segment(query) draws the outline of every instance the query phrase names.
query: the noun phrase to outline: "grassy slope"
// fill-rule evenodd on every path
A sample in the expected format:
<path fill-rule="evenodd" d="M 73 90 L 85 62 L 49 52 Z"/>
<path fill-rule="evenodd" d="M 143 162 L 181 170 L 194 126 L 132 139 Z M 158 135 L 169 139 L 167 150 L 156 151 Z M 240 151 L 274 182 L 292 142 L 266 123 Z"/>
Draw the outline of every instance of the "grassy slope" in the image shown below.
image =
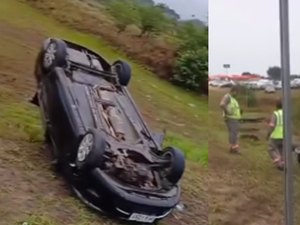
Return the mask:
<path fill-rule="evenodd" d="M 275 225 L 279 225 L 283 224 L 283 203 L 284 197 L 283 180 L 283 173 L 274 168 L 267 152 L 268 145 L 265 140 L 267 129 L 266 124 L 243 125 L 242 127 L 250 127 L 259 129 L 254 133 L 260 137 L 260 141 L 254 143 L 248 139 L 241 140 L 241 144 L 242 156 L 231 155 L 228 153 L 227 136 L 225 125 L 223 123 L 220 111 L 217 105 L 225 90 L 210 91 L 209 102 L 209 110 L 210 124 L 213 134 L 209 140 L 209 186 L 214 188 L 209 189 L 209 206 L 210 224 L 223 225 L 227 224 L 234 225 L 255 225 L 266 225 L 270 224 Z M 248 109 L 244 107 L 244 111 L 249 115 L 250 110 L 251 114 L 256 113 L 267 118 L 273 110 L 275 96 L 261 93 L 257 93 L 258 105 L 256 108 Z M 296 212 L 298 212 L 300 207 L 299 196 L 299 171 L 295 161 L 295 168 Z M 299 110 L 297 109 L 299 98 L 299 91 L 294 92 L 295 115 L 299 115 Z M 299 214 L 295 213 L 297 219 L 295 224 L 299 224 Z M 300 121 L 295 117 L 295 121 Z"/>
<path fill-rule="evenodd" d="M 91 214 L 76 200 L 69 197 L 68 191 L 62 192 L 61 186 L 65 186 L 62 180 L 55 177 L 50 169 L 48 160 L 40 150 L 42 138 L 38 111 L 25 101 L 34 91 L 34 81 L 32 76 L 33 64 L 40 42 L 47 36 L 54 36 L 69 39 L 85 45 L 100 52 L 110 60 L 127 57 L 113 50 L 98 38 L 72 30 L 60 24 L 29 7 L 14 0 L 2 0 L 0 7 L 0 29 L 2 34 L 0 42 L 0 131 L 2 151 L 0 151 L 1 172 L 14 171 L 0 181 L 5 185 L 1 188 L 0 201 L 7 201 L 6 209 L 0 207 L 0 212 L 4 210 L 3 218 L 4 224 L 13 224 L 13 221 L 19 221 L 30 213 L 38 216 L 31 216 L 30 220 L 35 221 L 44 220 L 32 224 L 97 224 L 98 218 Z M 188 214 L 177 215 L 177 224 L 184 224 L 192 216 L 197 218 L 189 224 L 201 224 L 205 219 L 204 191 L 205 187 L 205 168 L 199 167 L 199 163 L 207 164 L 207 135 L 206 131 L 207 123 L 207 106 L 206 99 L 202 99 L 172 86 L 168 83 L 160 80 L 150 73 L 144 70 L 139 66 L 133 63 L 133 70 L 134 74 L 130 89 L 144 116 L 151 126 L 155 129 L 167 128 L 169 134 L 167 140 L 168 145 L 174 143 L 186 151 L 188 158 L 199 162 L 194 164 L 190 161 L 183 181 L 184 199 L 185 203 L 191 206 Z M 101 224 L 115 224 L 104 219 L 100 218 Z M 173 224 L 175 217 L 171 217 L 165 224 Z M 25 186 L 15 193 L 15 187 L 20 185 Z M 18 184 L 13 181 L 13 177 L 18 177 Z M 20 211 L 13 217 L 13 210 Z M 42 179 L 33 179 L 41 176 L 45 177 Z M 15 199 L 9 198 L 14 193 Z M 27 194 L 27 199 L 23 196 Z M 50 220 L 56 221 L 51 223 Z"/>

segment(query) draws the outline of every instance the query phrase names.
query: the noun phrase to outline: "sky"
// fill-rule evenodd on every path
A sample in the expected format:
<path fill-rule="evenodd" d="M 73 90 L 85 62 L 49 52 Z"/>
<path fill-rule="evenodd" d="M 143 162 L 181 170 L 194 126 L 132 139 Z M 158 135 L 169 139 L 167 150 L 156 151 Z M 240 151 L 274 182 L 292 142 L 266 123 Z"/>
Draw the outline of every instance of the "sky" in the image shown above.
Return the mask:
<path fill-rule="evenodd" d="M 222 64 L 230 64 L 231 68 L 227 71 L 231 74 L 238 74 L 245 72 L 257 73 L 265 76 L 269 66 L 280 66 L 280 35 L 279 12 L 279 0 L 214 0 L 209 0 L 209 75 L 224 73 L 226 72 Z M 290 9 L 289 11 L 290 33 L 290 65 L 292 74 L 300 74 L 300 29 L 299 25 L 300 19 L 300 0 L 289 0 Z"/>
<path fill-rule="evenodd" d="M 174 9 L 181 17 L 181 19 L 189 19 L 193 18 L 192 15 L 195 15 L 195 17 L 205 22 L 207 22 L 208 12 L 208 0 L 154 0 L 154 2 L 158 3 L 163 3 L 167 4 L 170 8 Z"/>

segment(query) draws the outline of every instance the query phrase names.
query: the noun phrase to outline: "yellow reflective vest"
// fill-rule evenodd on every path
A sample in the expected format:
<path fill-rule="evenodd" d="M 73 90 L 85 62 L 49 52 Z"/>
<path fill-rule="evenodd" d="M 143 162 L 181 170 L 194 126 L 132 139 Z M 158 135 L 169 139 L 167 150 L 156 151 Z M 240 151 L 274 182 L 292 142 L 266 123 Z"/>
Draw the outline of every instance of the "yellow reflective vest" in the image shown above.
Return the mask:
<path fill-rule="evenodd" d="M 239 119 L 241 118 L 240 107 L 238 102 L 235 98 L 230 95 L 229 94 L 230 100 L 230 101 L 228 105 L 227 106 L 227 110 L 229 113 L 229 115 L 225 115 L 227 119 L 228 118 L 235 119 Z"/>
<path fill-rule="evenodd" d="M 280 110 L 274 111 L 274 113 L 276 117 L 276 125 L 271 135 L 271 138 L 274 139 L 283 139 L 283 112 L 281 108 Z"/>

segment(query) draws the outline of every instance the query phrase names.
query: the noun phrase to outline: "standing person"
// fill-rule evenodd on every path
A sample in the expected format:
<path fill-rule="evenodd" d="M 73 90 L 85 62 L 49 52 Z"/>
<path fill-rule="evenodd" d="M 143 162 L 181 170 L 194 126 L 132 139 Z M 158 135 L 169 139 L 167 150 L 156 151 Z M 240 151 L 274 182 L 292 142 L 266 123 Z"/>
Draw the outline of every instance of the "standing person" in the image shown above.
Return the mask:
<path fill-rule="evenodd" d="M 276 103 L 276 109 L 273 113 L 270 120 L 268 133 L 267 135 L 267 139 L 269 142 L 269 154 L 273 161 L 273 162 L 277 168 L 282 169 L 283 169 L 284 164 L 283 157 L 283 118 L 282 103 L 279 99 Z"/>
<path fill-rule="evenodd" d="M 223 115 L 226 125 L 228 129 L 229 136 L 230 152 L 233 153 L 240 153 L 239 142 L 238 144 L 239 132 L 239 126 L 241 115 L 241 110 L 238 102 L 236 99 L 238 88 L 238 86 L 234 85 L 236 86 L 232 86 L 229 93 L 225 94 L 220 103 L 220 106 L 223 111 Z"/>

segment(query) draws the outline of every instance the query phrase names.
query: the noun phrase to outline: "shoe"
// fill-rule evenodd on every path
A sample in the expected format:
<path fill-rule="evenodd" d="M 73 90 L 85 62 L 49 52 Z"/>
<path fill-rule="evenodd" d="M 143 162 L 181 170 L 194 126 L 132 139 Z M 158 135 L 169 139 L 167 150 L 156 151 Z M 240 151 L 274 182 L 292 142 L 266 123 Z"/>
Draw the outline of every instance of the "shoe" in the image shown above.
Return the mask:
<path fill-rule="evenodd" d="M 238 148 L 230 148 L 230 153 L 237 154 L 241 154 L 240 149 Z"/>
<path fill-rule="evenodd" d="M 276 166 L 279 170 L 283 171 L 285 167 L 284 168 L 284 164 L 279 164 Z"/>
<path fill-rule="evenodd" d="M 36 94 L 28 101 L 34 105 L 39 106 L 39 102 L 37 94 Z"/>

